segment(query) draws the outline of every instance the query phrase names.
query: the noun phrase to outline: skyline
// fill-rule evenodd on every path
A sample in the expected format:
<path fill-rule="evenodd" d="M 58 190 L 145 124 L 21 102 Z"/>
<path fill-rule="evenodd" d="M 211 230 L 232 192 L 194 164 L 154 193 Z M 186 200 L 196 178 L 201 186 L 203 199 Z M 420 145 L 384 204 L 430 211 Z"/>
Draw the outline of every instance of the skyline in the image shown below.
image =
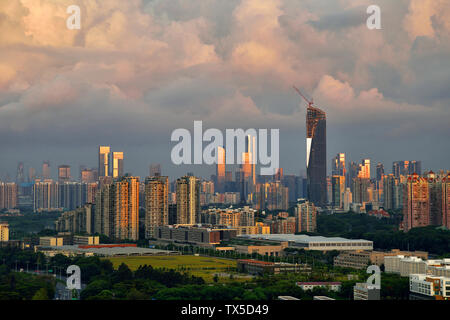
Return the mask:
<path fill-rule="evenodd" d="M 297 174 L 306 170 L 304 137 L 306 106 L 292 89 L 295 84 L 327 114 L 327 169 L 334 154 L 344 152 L 351 161 L 370 157 L 372 163 L 383 162 L 388 169 L 393 160 L 421 159 L 424 169 L 447 169 L 450 108 L 450 59 L 450 26 L 445 18 L 450 10 L 444 1 L 375 1 L 382 9 L 382 30 L 367 30 L 365 9 L 372 1 L 309 1 L 270 0 L 263 3 L 254 0 L 193 2 L 189 1 L 139 1 L 96 3 L 88 1 L 47 1 L 40 3 L 16 0 L 0 4 L 0 11 L 7 19 L 0 20 L 4 32 L 0 40 L 0 174 L 14 173 L 20 160 L 27 167 L 39 168 L 43 160 L 51 159 L 52 164 L 95 167 L 96 158 L 88 155 L 99 145 L 109 145 L 125 153 L 125 170 L 146 177 L 149 163 L 161 163 L 165 172 L 173 178 L 191 171 L 200 176 L 209 176 L 216 169 L 205 166 L 175 166 L 170 163 L 170 133 L 177 128 L 191 128 L 194 120 L 202 120 L 205 128 L 280 128 L 280 165 L 286 173 Z M 75 2 L 83 9 L 81 30 L 68 30 L 65 26 L 66 6 Z"/>

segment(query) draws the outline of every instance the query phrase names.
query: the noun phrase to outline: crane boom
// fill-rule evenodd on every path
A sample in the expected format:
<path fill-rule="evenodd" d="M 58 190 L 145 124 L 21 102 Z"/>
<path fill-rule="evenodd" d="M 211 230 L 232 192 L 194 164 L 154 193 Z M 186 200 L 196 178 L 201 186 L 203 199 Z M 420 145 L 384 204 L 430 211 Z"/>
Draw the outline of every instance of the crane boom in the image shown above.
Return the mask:
<path fill-rule="evenodd" d="M 301 92 L 297 87 L 293 86 L 293 87 L 300 96 L 308 103 L 308 107 L 312 107 L 313 105 L 313 100 L 312 98 L 310 102 Z"/>

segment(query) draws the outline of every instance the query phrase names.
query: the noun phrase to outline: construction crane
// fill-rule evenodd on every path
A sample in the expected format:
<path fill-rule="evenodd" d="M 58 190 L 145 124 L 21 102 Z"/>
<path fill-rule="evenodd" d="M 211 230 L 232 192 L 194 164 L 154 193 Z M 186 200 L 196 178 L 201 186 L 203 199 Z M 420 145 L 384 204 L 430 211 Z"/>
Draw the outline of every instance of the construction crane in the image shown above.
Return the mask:
<path fill-rule="evenodd" d="M 312 98 L 310 102 L 301 92 L 297 87 L 293 86 L 293 87 L 302 98 L 308 103 L 308 107 L 313 107 L 314 101 L 313 103 L 313 99 Z"/>

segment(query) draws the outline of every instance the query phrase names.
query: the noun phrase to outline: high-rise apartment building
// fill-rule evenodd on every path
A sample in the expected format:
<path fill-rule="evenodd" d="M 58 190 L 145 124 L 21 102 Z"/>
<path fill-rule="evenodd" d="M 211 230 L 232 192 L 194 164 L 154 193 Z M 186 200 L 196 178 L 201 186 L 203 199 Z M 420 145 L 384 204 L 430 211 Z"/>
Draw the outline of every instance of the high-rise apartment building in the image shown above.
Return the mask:
<path fill-rule="evenodd" d="M 295 210 L 296 232 L 315 232 L 317 228 L 317 211 L 313 203 L 308 201 L 304 201 L 297 204 Z"/>
<path fill-rule="evenodd" d="M 68 165 L 61 165 L 59 166 L 58 167 L 58 182 L 60 182 L 61 183 L 70 181 L 71 177 L 71 167 Z"/>
<path fill-rule="evenodd" d="M 36 170 L 34 168 L 30 167 L 28 171 L 28 181 L 29 183 L 33 183 L 36 178 Z"/>
<path fill-rule="evenodd" d="M 176 193 L 177 215 L 177 224 L 194 224 L 197 222 L 198 216 L 200 213 L 200 186 L 199 182 L 197 178 L 193 176 L 185 176 L 178 179 L 176 183 Z"/>
<path fill-rule="evenodd" d="M 351 188 L 346 188 L 343 195 L 343 207 L 344 211 L 350 211 L 350 205 L 353 201 L 352 193 L 350 189 Z"/>
<path fill-rule="evenodd" d="M 42 176 L 41 178 L 45 180 L 46 179 L 50 179 L 51 177 L 50 166 L 50 162 L 48 161 L 44 161 L 42 167 Z"/>
<path fill-rule="evenodd" d="M 404 230 L 408 231 L 413 228 L 418 227 L 423 227 L 429 225 L 430 221 L 430 205 L 429 188 L 427 179 L 421 177 L 417 174 L 408 177 L 406 182 L 404 185 L 403 226 Z"/>
<path fill-rule="evenodd" d="M 413 161 L 397 161 L 393 162 L 393 166 L 392 173 L 396 176 L 394 177 L 398 178 L 402 175 L 404 176 L 416 174 L 421 175 L 422 171 L 421 166 L 421 161 L 411 160 Z"/>
<path fill-rule="evenodd" d="M 288 199 L 289 195 L 288 188 L 282 185 L 280 181 L 269 182 L 266 191 L 267 209 L 272 210 L 288 210 Z"/>
<path fill-rule="evenodd" d="M 162 176 L 154 176 L 152 177 L 148 177 L 145 181 L 145 235 L 146 239 L 154 237 L 155 228 L 161 226 L 168 225 L 169 221 L 169 213 L 168 192 L 169 186 L 168 177 Z"/>
<path fill-rule="evenodd" d="M 319 206 L 325 206 L 327 203 L 327 183 L 326 179 L 327 175 L 326 164 L 326 113 L 320 109 L 310 106 L 307 108 L 306 127 L 307 132 L 306 136 L 307 156 L 306 162 L 307 172 L 307 184 L 308 200 Z"/>
<path fill-rule="evenodd" d="M 17 169 L 16 180 L 17 184 L 25 182 L 24 170 L 24 166 L 22 162 L 19 162 Z"/>
<path fill-rule="evenodd" d="M 51 179 L 44 179 L 46 180 L 37 179 L 33 186 L 33 211 L 48 210 L 54 210 L 59 208 L 59 184 Z"/>
<path fill-rule="evenodd" d="M 443 178 L 442 185 L 442 225 L 448 229 L 450 229 L 450 174 L 447 175 L 447 176 Z"/>
<path fill-rule="evenodd" d="M 386 210 L 390 210 L 395 209 L 395 200 L 396 188 L 398 185 L 398 181 L 393 174 L 388 174 L 390 175 L 385 175 L 383 179 L 383 197 L 384 201 L 383 202 L 385 211 Z"/>
<path fill-rule="evenodd" d="M 13 209 L 17 207 L 18 201 L 18 186 L 16 183 L 6 182 L 8 183 L 2 182 L 0 182 L 0 210 L 3 209 Z"/>
<path fill-rule="evenodd" d="M 109 163 L 111 150 L 109 146 L 99 146 L 98 161 L 98 176 L 100 177 L 109 176 L 110 165 Z"/>
<path fill-rule="evenodd" d="M 123 152 L 113 152 L 112 155 L 112 177 L 116 179 L 122 177 L 124 174 L 124 156 Z"/>

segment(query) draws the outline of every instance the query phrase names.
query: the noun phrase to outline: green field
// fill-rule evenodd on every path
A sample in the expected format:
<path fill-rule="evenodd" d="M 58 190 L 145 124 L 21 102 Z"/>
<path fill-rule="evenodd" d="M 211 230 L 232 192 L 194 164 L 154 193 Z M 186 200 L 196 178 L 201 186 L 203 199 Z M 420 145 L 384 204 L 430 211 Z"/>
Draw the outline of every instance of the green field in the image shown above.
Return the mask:
<path fill-rule="evenodd" d="M 121 263 L 125 263 L 132 270 L 136 270 L 141 265 L 150 265 L 154 268 L 161 268 L 174 269 L 181 272 L 185 271 L 193 275 L 203 277 L 208 282 L 212 281 L 215 273 L 221 274 L 219 273 L 233 274 L 234 278 L 238 281 L 236 271 L 236 261 L 234 260 L 211 257 L 207 257 L 187 255 L 182 255 L 178 256 L 142 256 L 120 257 L 116 257 L 106 258 L 113 263 L 114 268 L 118 268 Z M 219 276 L 220 281 L 225 281 L 229 279 L 229 276 Z M 240 280 L 247 279 L 239 277 Z"/>

